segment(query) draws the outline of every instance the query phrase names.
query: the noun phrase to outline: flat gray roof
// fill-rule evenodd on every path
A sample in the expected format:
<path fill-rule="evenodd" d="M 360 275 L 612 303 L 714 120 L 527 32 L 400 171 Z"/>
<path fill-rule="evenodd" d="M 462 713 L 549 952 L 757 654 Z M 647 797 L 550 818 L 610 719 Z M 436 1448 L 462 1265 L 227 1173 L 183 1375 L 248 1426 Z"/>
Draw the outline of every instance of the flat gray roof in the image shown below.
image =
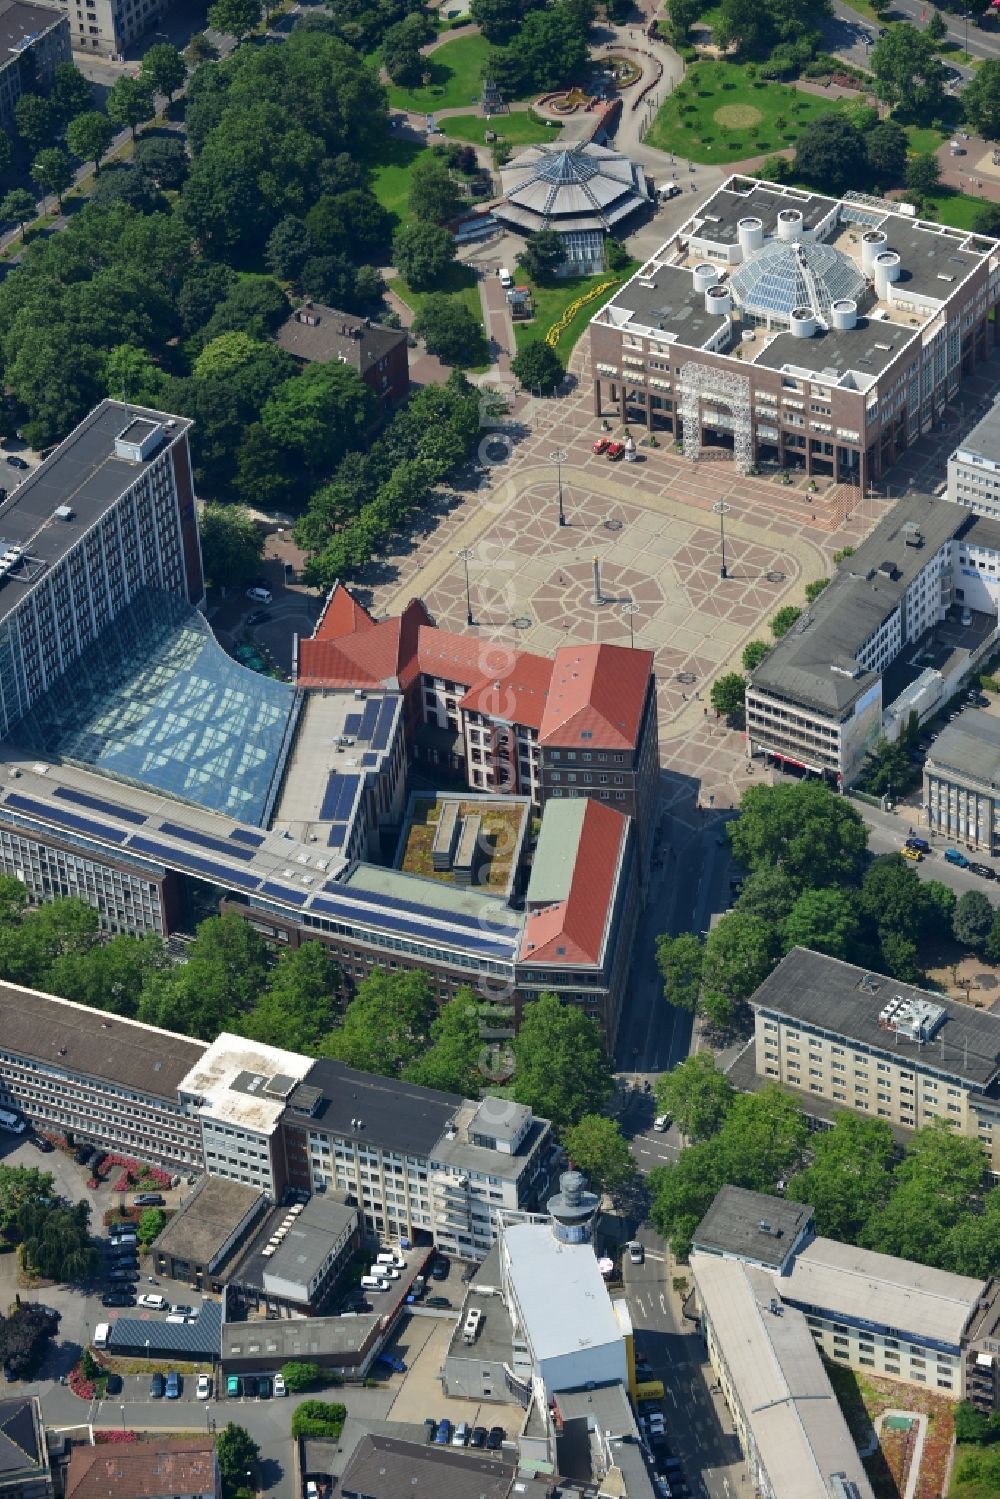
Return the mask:
<path fill-rule="evenodd" d="M 737 179 L 751 191 L 737 192 L 724 185 L 696 213 L 691 222 L 691 236 L 725 245 L 735 244 L 738 238 L 737 225 L 741 218 L 754 217 L 761 219 L 765 236 L 776 235 L 778 213 L 783 209 L 796 209 L 802 212 L 805 229 L 811 230 L 827 216 L 838 200 L 834 198 L 793 189 L 782 191 L 766 185 L 751 185 L 754 179 Z"/>
<path fill-rule="evenodd" d="M 776 1269 L 781 1267 L 793 1246 L 810 1226 L 814 1212 L 810 1206 L 726 1184 L 720 1189 L 693 1236 L 692 1243 L 695 1250 L 756 1261 Z"/>
<path fill-rule="evenodd" d="M 787 954 L 750 999 L 755 1010 L 788 1018 L 828 1035 L 856 1042 L 873 1053 L 883 1053 L 904 1066 L 912 1066 L 957 1079 L 973 1089 L 984 1090 L 992 1085 L 1000 1068 L 1000 1017 L 973 1008 L 832 957 L 797 947 Z M 926 1043 L 919 1044 L 879 1024 L 879 1014 L 891 999 L 921 999 L 944 1010 L 944 1018 Z"/>
<path fill-rule="evenodd" d="M 628 1499 L 654 1499 L 654 1487 L 639 1439 L 638 1429 L 625 1387 L 618 1382 L 582 1389 L 558 1392 L 553 1398 L 565 1421 L 586 1421 L 588 1432 L 594 1424 L 608 1438 L 612 1462 L 622 1475 Z M 579 1476 L 585 1480 L 599 1481 L 603 1475 L 592 1470 Z M 564 1445 L 559 1441 L 560 1473 L 564 1471 L 562 1462 Z M 576 1444 L 569 1443 L 571 1450 L 580 1451 Z"/>
<path fill-rule="evenodd" d="M 265 1277 L 272 1277 L 306 1287 L 328 1257 L 333 1246 L 346 1230 L 357 1224 L 359 1213 L 330 1194 L 310 1196 L 273 1254 L 265 1257 L 263 1251 L 270 1237 L 289 1217 L 288 1206 L 277 1208 L 257 1235 L 251 1250 L 233 1273 L 233 1279 L 265 1289 Z"/>
<path fill-rule="evenodd" d="M 170 1218 L 154 1244 L 155 1252 L 209 1267 L 233 1235 L 265 1195 L 260 1189 L 241 1183 L 210 1175 L 204 1177 L 194 1192 L 175 1215 Z"/>
<path fill-rule="evenodd" d="M 149 1025 L 20 986 L 0 982 L 0 1031 L 5 1049 L 41 1063 L 128 1088 L 176 1104 L 178 1085 L 206 1051 L 206 1043 L 185 1038 Z"/>
<path fill-rule="evenodd" d="M 770 1273 L 766 1270 L 714 1256 L 692 1253 L 690 1262 L 699 1300 L 714 1331 L 734 1394 L 752 1434 L 759 1457 L 774 1494 L 802 1499 L 830 1499 L 835 1473 L 852 1483 L 859 1499 L 874 1499 L 871 1486 L 804 1316 L 792 1307 L 781 1312 Z M 770 1310 L 772 1303 L 779 1306 L 779 1315 Z"/>
<path fill-rule="evenodd" d="M 334 1494 L 369 1494 L 375 1499 L 507 1499 L 515 1474 L 515 1467 L 477 1449 L 456 1450 L 446 1446 L 431 1446 L 402 1441 L 392 1437 L 371 1434 L 361 1439 L 344 1470 Z"/>
<path fill-rule="evenodd" d="M 861 647 L 898 606 L 908 586 L 939 550 L 969 522 L 969 511 L 944 499 L 914 493 L 900 498 L 871 534 L 839 568 L 832 581 L 751 676 L 751 687 L 790 698 L 827 714 L 841 715 L 880 678 L 877 672 L 859 670 L 856 658 Z M 922 539 L 919 547 L 910 544 L 912 526 Z M 891 573 L 882 569 L 890 563 Z"/>
<path fill-rule="evenodd" d="M 966 461 L 973 455 L 984 457 L 995 463 L 1000 461 L 1000 402 L 995 400 L 981 419 L 958 444 L 952 458 Z"/>
<path fill-rule="evenodd" d="M 966 231 L 892 213 L 881 225 L 888 238 L 887 249 L 897 251 L 902 261 L 900 278 L 895 286 L 901 296 L 910 291 L 917 295 L 945 301 L 984 259 L 987 248 L 995 248 L 994 242 L 973 236 Z M 979 251 L 963 246 L 974 237 L 981 247 Z"/>
<path fill-rule="evenodd" d="M 46 571 L 59 562 L 163 453 L 167 447 L 182 439 L 192 423 L 186 419 L 105 400 L 83 419 L 46 460 L 10 492 L 0 507 L 0 541 L 22 547 L 32 563 L 10 573 L 0 585 L 0 621 L 25 599 Z M 115 439 L 137 415 L 163 425 L 163 441 L 145 462 L 130 462 L 115 456 Z M 66 505 L 74 512 L 69 520 L 55 517 L 55 510 Z M 23 10 L 44 14 L 39 7 L 23 6 Z"/>
<path fill-rule="evenodd" d="M 614 298 L 614 308 L 631 310 L 635 321 L 674 335 L 679 344 L 696 348 L 703 346 L 719 329 L 721 317 L 706 310 L 704 294 L 695 292 L 691 270 L 680 267 L 663 265 L 657 268 L 652 278 L 633 277 Z M 651 278 L 652 286 L 643 283 Z"/>
<path fill-rule="evenodd" d="M 820 329 L 809 338 L 800 338 L 787 331 L 781 332 L 762 347 L 756 355 L 744 349 L 744 358 L 752 357 L 754 366 L 780 370 L 786 367 L 800 368 L 820 376 L 827 374 L 833 384 L 849 371 L 875 378 L 893 361 L 907 344 L 920 336 L 920 327 L 905 327 L 893 322 L 859 317 L 854 328 L 846 331 Z"/>
<path fill-rule="evenodd" d="M 321 1059 L 315 1062 L 303 1081 L 304 1089 L 319 1089 L 322 1097 L 311 1114 L 298 1113 L 296 1105 L 303 1095 L 297 1090 L 289 1097 L 290 1119 L 298 1118 L 303 1125 L 385 1150 L 429 1157 L 463 1102 L 460 1096 L 389 1078 L 357 1071 L 336 1060 Z M 360 1129 L 351 1122 L 360 1119 Z"/>
<path fill-rule="evenodd" d="M 349 1315 L 225 1323 L 222 1330 L 221 1355 L 223 1365 L 237 1359 L 241 1364 L 251 1364 L 258 1357 L 264 1367 L 291 1360 L 310 1361 L 316 1355 L 341 1355 L 347 1358 L 358 1356 L 366 1349 L 385 1315 L 392 1310 L 392 1297 L 384 1294 L 378 1297 L 379 1311 L 364 1315 Z"/>
<path fill-rule="evenodd" d="M 926 769 L 943 777 L 974 781 L 979 785 L 1000 791 L 1000 719 L 983 711 L 970 709 L 962 713 L 959 718 L 945 727 L 934 742 L 926 758 Z"/>

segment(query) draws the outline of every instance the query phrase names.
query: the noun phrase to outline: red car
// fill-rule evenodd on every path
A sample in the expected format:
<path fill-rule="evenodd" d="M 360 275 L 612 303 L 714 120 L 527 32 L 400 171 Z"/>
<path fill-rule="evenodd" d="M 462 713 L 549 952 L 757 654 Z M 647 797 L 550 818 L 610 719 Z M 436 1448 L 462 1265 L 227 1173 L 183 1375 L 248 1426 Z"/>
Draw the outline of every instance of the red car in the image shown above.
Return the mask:
<path fill-rule="evenodd" d="M 605 438 L 600 438 L 592 445 L 592 450 L 595 454 L 600 455 L 604 453 L 609 447 L 609 439 Z"/>
<path fill-rule="evenodd" d="M 608 461 L 619 461 L 623 456 L 625 451 L 623 443 L 613 442 L 607 447 L 606 454 Z"/>

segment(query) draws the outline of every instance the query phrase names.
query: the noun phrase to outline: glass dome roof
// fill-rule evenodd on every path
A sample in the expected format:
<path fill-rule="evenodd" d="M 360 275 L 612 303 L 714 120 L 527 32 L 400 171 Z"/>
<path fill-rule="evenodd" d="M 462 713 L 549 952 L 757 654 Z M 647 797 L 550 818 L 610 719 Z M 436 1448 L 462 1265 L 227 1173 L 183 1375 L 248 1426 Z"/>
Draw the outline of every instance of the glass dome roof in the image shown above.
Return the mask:
<path fill-rule="evenodd" d="M 766 245 L 731 276 L 732 295 L 738 306 L 757 313 L 789 316 L 795 308 L 810 307 L 818 317 L 829 323 L 831 303 L 844 297 L 861 302 L 869 288 L 861 271 L 847 255 L 829 245 L 776 240 Z"/>

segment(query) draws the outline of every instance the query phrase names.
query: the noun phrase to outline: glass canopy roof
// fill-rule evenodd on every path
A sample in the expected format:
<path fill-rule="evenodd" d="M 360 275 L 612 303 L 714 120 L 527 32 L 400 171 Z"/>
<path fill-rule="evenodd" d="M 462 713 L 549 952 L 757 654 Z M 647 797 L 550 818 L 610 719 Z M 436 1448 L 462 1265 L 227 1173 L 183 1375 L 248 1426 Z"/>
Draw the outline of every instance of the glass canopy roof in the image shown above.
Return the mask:
<path fill-rule="evenodd" d="M 253 824 L 261 825 L 280 775 L 294 723 L 295 689 L 240 666 L 225 655 L 202 616 L 177 596 L 148 590 L 134 598 L 18 725 L 16 737 L 41 756 L 69 760 Z"/>
<path fill-rule="evenodd" d="M 829 321 L 831 303 L 844 297 L 861 302 L 868 292 L 868 285 L 861 271 L 847 255 L 829 245 L 775 240 L 756 253 L 731 276 L 732 296 L 739 307 L 755 312 L 777 314 L 786 317 L 796 308 L 811 308 L 817 316 Z"/>

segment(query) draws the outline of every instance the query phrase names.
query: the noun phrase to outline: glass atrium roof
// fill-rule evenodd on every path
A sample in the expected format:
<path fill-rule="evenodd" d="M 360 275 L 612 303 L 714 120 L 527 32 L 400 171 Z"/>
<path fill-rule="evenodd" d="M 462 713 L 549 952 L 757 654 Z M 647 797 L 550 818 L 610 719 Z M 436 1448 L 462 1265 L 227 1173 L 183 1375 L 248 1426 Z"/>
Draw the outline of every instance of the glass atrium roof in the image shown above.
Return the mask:
<path fill-rule="evenodd" d="M 294 724 L 295 689 L 240 666 L 224 654 L 203 617 L 181 598 L 147 589 L 128 605 L 17 726 L 16 736 L 42 757 L 68 760 L 252 824 L 261 825 L 279 781 Z"/>
<path fill-rule="evenodd" d="M 829 322 L 831 302 L 841 298 L 850 298 L 860 303 L 867 297 L 868 285 L 861 271 L 847 255 L 829 245 L 775 240 L 767 244 L 731 276 L 732 296 L 740 308 L 764 314 L 769 313 L 788 317 L 795 308 L 811 308 L 818 317 Z"/>

